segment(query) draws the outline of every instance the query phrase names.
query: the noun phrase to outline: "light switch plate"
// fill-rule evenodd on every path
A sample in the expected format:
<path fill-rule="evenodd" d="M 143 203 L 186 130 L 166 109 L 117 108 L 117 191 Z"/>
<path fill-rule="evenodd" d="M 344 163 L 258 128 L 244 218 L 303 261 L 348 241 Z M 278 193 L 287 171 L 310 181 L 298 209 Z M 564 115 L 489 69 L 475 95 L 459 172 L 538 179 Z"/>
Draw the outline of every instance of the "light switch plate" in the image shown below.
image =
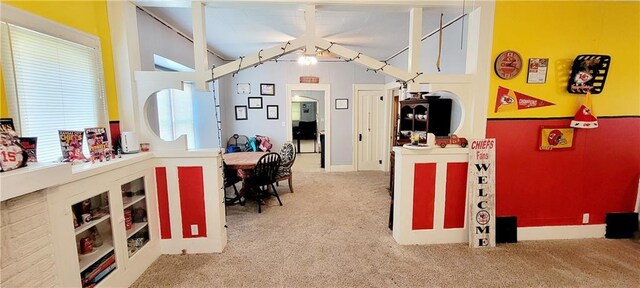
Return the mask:
<path fill-rule="evenodd" d="M 191 235 L 193 236 L 197 236 L 199 233 L 198 225 L 194 225 L 196 224 L 192 225 L 191 226 Z"/>

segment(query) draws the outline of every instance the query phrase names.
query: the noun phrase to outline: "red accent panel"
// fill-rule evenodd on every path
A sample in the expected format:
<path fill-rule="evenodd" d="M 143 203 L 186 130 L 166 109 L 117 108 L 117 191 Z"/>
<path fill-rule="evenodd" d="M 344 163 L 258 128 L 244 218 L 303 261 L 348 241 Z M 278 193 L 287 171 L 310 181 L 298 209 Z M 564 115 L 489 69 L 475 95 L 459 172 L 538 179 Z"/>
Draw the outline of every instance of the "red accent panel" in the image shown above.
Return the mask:
<path fill-rule="evenodd" d="M 111 121 L 109 122 L 110 128 L 110 137 L 112 146 L 114 149 L 119 146 L 118 145 L 117 143 L 119 142 L 121 133 L 120 128 L 120 122 L 118 121 Z"/>
<path fill-rule="evenodd" d="M 419 164 L 415 164 L 414 183 L 413 215 L 412 226 L 412 230 L 427 229 L 433 229 L 434 215 L 435 190 L 436 170 L 436 163 L 421 163 Z"/>
<path fill-rule="evenodd" d="M 467 178 L 468 163 L 447 163 L 446 195 L 445 204 L 445 209 L 444 228 L 464 228 L 465 214 L 465 209 Z"/>
<path fill-rule="evenodd" d="M 178 167 L 179 190 L 182 221 L 183 238 L 192 238 L 205 237 L 207 236 L 206 225 L 206 218 L 204 196 L 203 173 L 202 167 Z M 198 235 L 191 235 L 191 225 L 198 225 L 199 233 Z"/>
<path fill-rule="evenodd" d="M 171 231 L 170 218 L 169 206 L 168 193 L 166 171 L 166 167 L 155 167 L 156 179 L 156 183 L 159 215 L 160 225 L 161 239 L 172 239 Z"/>
<path fill-rule="evenodd" d="M 489 120 L 487 124 L 487 138 L 497 138 L 496 159 L 496 216 L 518 216 L 518 227 L 566 225 L 582 225 L 582 213 L 590 213 L 590 224 L 603 224 L 606 212 L 632 211 L 637 195 L 640 170 L 640 117 L 598 118 L 599 127 L 595 129 L 577 129 L 573 150 L 547 152 L 538 150 L 539 125 L 560 125 L 569 126 L 570 119 L 550 120 L 542 119 L 512 120 Z"/>

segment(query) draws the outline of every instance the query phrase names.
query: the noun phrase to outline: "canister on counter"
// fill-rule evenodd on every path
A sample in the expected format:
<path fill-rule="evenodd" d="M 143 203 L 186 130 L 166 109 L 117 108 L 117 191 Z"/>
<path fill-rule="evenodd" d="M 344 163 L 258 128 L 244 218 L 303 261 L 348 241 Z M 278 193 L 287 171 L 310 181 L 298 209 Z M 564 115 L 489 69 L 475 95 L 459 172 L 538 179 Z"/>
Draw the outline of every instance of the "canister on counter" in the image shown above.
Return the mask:
<path fill-rule="evenodd" d="M 132 227 L 132 212 L 130 209 L 126 209 L 125 211 L 124 209 L 125 223 L 125 228 L 126 230 L 130 230 Z"/>

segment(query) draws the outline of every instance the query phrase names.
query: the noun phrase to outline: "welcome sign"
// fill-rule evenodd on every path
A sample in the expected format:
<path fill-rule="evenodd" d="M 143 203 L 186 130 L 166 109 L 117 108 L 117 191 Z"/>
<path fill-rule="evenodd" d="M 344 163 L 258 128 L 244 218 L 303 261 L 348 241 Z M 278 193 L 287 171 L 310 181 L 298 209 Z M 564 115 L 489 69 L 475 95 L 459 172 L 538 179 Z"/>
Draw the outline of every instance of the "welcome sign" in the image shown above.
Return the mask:
<path fill-rule="evenodd" d="M 495 155 L 496 139 L 482 139 L 480 140 L 471 140 L 470 145 L 467 185 L 469 204 L 469 246 L 473 248 L 488 247 L 495 247 Z"/>

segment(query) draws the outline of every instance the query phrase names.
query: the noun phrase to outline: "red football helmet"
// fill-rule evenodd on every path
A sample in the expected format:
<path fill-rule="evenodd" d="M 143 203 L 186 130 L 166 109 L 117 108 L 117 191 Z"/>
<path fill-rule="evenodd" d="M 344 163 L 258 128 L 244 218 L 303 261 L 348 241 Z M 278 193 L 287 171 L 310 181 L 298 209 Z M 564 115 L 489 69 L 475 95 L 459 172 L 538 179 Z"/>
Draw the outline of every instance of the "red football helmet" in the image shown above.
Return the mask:
<path fill-rule="evenodd" d="M 560 144 L 563 135 L 561 131 L 557 129 L 555 129 L 550 132 L 548 136 L 548 143 L 551 145 L 555 146 L 559 144 Z"/>

